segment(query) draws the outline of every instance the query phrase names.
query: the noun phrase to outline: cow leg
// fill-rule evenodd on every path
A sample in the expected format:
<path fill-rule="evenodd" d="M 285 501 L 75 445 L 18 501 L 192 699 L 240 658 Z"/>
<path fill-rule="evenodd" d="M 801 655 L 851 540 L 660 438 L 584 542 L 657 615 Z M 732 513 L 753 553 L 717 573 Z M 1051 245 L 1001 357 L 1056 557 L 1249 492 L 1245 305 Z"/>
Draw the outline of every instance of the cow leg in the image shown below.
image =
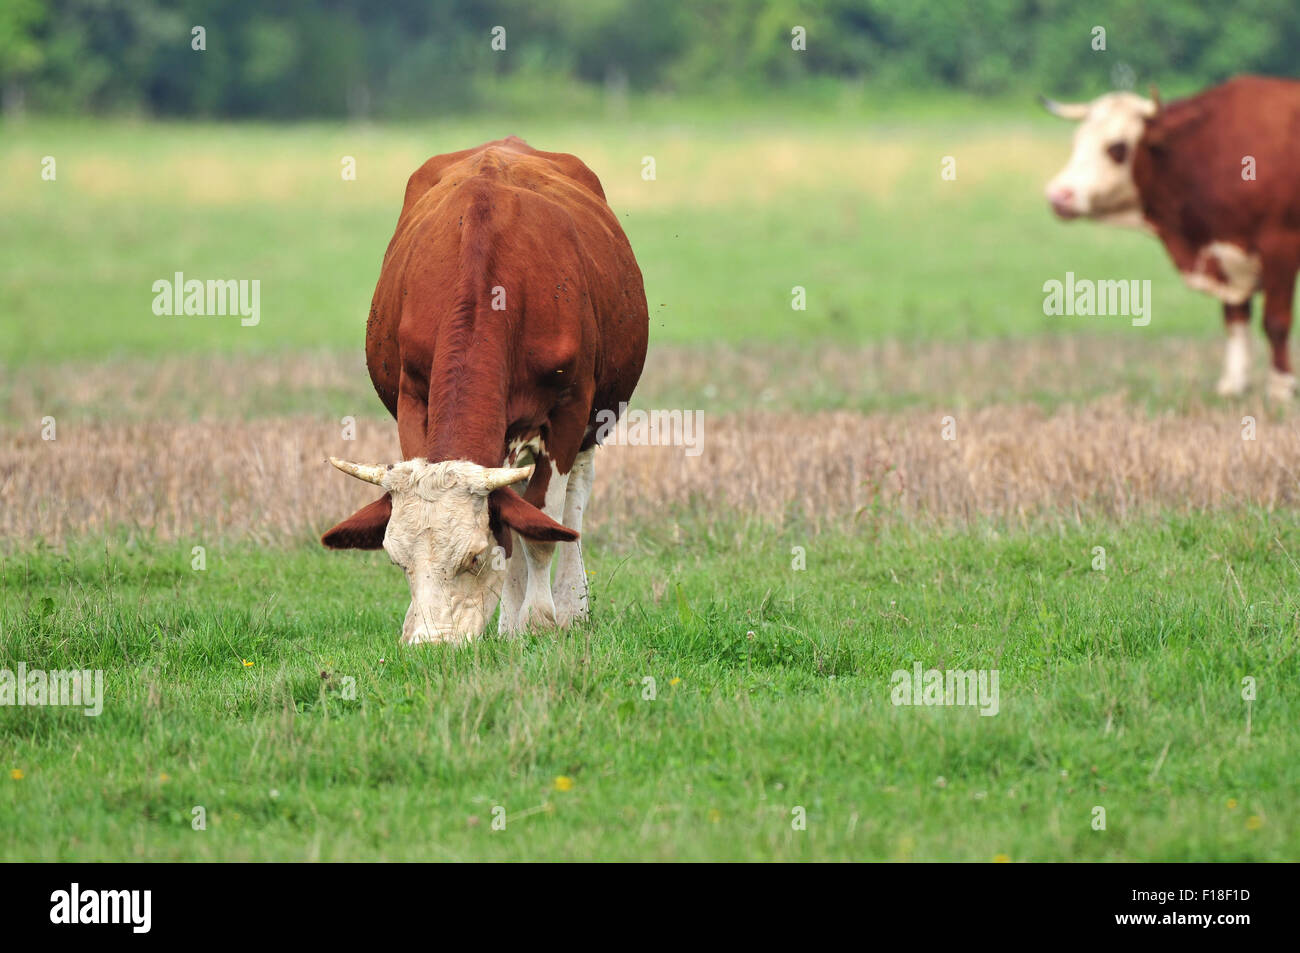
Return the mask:
<path fill-rule="evenodd" d="M 567 627 L 573 622 L 585 619 L 588 614 L 588 581 L 582 556 L 581 539 L 571 542 L 558 543 L 559 549 L 554 590 L 556 605 L 556 621 L 559 626 Z M 595 446 L 579 453 L 569 474 L 563 524 L 581 534 L 583 517 L 593 484 Z"/>
<path fill-rule="evenodd" d="M 507 562 L 506 575 L 503 585 L 498 622 L 498 633 L 504 636 L 513 636 L 521 630 L 520 619 L 520 611 L 523 606 L 527 587 L 528 567 L 523 538 L 512 530 L 512 553 Z"/>
<path fill-rule="evenodd" d="M 1236 304 L 1224 303 L 1224 314 L 1227 341 L 1222 375 L 1215 389 L 1220 396 L 1238 396 L 1244 393 L 1248 387 L 1250 362 L 1249 321 L 1250 317 L 1251 299 L 1247 298 L 1244 302 Z"/>
<path fill-rule="evenodd" d="M 1292 320 L 1292 310 L 1296 270 L 1288 267 L 1266 275 L 1265 281 L 1264 328 L 1272 349 L 1272 365 L 1268 390 L 1270 399 L 1282 401 L 1290 400 L 1295 391 L 1296 379 L 1291 370 L 1288 349 L 1288 338 Z"/>
<path fill-rule="evenodd" d="M 556 611 L 550 581 L 551 569 L 556 543 L 552 541 L 539 541 L 519 537 L 517 533 L 515 538 L 521 546 L 526 567 L 526 582 L 522 604 L 516 617 L 514 631 L 520 631 L 529 628 L 547 628 L 556 626 Z M 562 521 L 569 474 L 559 474 L 553 462 L 546 490 L 542 511 L 557 522 Z"/>
<path fill-rule="evenodd" d="M 521 631 L 520 612 L 524 602 L 527 587 L 528 571 L 523 539 L 516 531 L 508 530 L 511 535 L 512 543 L 511 555 L 507 561 L 506 574 L 503 582 L 498 619 L 498 633 L 503 636 L 513 636 Z M 505 465 L 520 466 L 535 461 L 536 448 L 529 446 L 509 456 Z M 527 490 L 520 489 L 521 494 Z"/>

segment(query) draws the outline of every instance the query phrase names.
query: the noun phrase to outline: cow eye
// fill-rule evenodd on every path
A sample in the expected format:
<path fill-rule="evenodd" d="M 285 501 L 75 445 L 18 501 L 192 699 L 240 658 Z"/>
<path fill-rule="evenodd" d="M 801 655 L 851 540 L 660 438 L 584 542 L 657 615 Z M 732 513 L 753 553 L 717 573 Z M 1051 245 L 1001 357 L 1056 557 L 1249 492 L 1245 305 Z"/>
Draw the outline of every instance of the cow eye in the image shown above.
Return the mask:
<path fill-rule="evenodd" d="M 487 565 L 489 553 L 489 549 L 485 548 L 472 556 L 466 565 L 466 569 L 475 575 L 479 575 Z"/>
<path fill-rule="evenodd" d="M 1128 152 L 1128 145 L 1124 142 L 1115 142 L 1108 146 L 1106 151 L 1112 160 L 1118 164 L 1122 164 L 1126 159 Z"/>

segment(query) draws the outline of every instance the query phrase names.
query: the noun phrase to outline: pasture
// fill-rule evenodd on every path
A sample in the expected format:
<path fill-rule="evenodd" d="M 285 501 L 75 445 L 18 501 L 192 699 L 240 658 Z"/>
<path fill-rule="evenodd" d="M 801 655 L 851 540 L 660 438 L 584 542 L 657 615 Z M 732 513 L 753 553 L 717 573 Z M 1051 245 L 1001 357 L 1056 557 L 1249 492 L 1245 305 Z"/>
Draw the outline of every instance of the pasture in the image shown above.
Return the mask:
<path fill-rule="evenodd" d="M 1067 156 L 1070 128 L 1017 103 L 976 110 L 765 115 L 649 111 L 635 119 L 358 127 L 56 122 L 7 126 L 0 160 L 0 667 L 104 670 L 104 712 L 0 706 L 0 855 L 3 859 L 428 859 L 1283 860 L 1297 857 L 1300 723 L 1300 439 L 1293 410 L 1263 400 L 1264 349 L 1256 317 L 1254 390 L 1239 401 L 1213 397 L 1223 336 L 1217 304 L 1182 287 L 1157 242 L 1138 233 L 1052 220 L 1040 188 Z M 593 621 L 572 631 L 455 650 L 398 646 L 407 583 L 382 553 L 326 553 L 315 537 L 372 495 L 325 464 L 327 454 L 385 461 L 397 453 L 396 433 L 365 376 L 363 321 L 407 177 L 427 156 L 510 134 L 582 157 L 597 173 L 642 265 L 651 317 L 651 350 L 636 406 L 704 410 L 703 448 L 604 448 L 583 543 L 594 592 Z M 1044 316 L 1042 284 L 1066 276 L 1152 280 L 1152 319 Z M 998 670 L 999 712 L 891 704 L 891 673 L 922 668 Z M 260 279 L 261 317 L 154 315 L 152 283 L 185 277 Z M 57 180 L 40 180 L 42 156 L 56 157 Z M 341 178 L 343 156 L 356 158 L 356 181 Z"/>

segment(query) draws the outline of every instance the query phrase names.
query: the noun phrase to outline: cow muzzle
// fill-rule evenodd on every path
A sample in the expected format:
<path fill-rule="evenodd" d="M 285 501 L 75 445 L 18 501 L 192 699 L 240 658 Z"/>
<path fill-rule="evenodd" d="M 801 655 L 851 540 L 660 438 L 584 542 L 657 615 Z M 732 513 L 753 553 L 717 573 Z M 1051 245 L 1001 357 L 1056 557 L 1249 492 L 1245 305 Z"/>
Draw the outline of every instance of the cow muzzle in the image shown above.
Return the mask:
<path fill-rule="evenodd" d="M 465 645 L 482 634 L 486 627 L 486 620 L 483 614 L 470 612 L 455 614 L 455 622 L 446 622 L 435 614 L 420 609 L 413 601 L 409 608 L 404 622 L 401 640 L 403 644 L 412 646 L 430 644 Z"/>
<path fill-rule="evenodd" d="M 1073 189 L 1067 186 L 1049 186 L 1046 193 L 1048 201 L 1054 213 L 1060 218 L 1066 220 L 1077 218 L 1082 214 L 1076 203 L 1076 195 Z"/>
<path fill-rule="evenodd" d="M 464 573 L 453 575 L 449 580 L 438 570 L 407 574 L 412 596 L 403 625 L 401 642 L 408 645 L 437 644 L 464 645 L 481 636 L 486 630 L 488 619 L 497 607 L 504 572 L 486 568 L 479 574 Z"/>

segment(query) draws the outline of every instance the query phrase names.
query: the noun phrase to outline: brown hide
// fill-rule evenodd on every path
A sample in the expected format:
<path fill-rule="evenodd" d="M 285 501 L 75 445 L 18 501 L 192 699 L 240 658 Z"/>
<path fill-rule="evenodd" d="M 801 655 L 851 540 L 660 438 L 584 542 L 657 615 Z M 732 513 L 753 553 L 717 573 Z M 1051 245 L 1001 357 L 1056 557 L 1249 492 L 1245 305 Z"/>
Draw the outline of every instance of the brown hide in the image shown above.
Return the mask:
<path fill-rule="evenodd" d="M 1154 228 L 1180 272 L 1193 271 L 1199 251 L 1211 242 L 1230 242 L 1259 257 L 1262 268 L 1259 290 L 1265 292 L 1265 329 L 1273 347 L 1273 366 L 1280 372 L 1290 371 L 1286 342 L 1290 326 L 1295 277 L 1300 265 L 1300 82 L 1244 75 L 1191 98 L 1168 104 L 1150 119 L 1134 153 L 1133 172 L 1145 218 Z M 1228 304 L 1225 313 L 1229 321 L 1246 319 L 1250 313 L 1248 305 Z M 1209 275 L 1221 277 L 1220 264 L 1212 258 L 1202 266 Z M 1255 179 L 1243 179 L 1245 157 L 1254 158 Z"/>
<path fill-rule="evenodd" d="M 534 538 L 573 539 L 577 536 L 540 512 L 552 466 L 567 474 L 577 453 L 595 443 L 596 415 L 629 399 L 639 378 L 647 347 L 648 315 L 640 270 L 596 176 L 576 156 L 538 151 L 514 137 L 430 159 L 410 177 L 396 230 L 385 255 L 367 326 L 367 363 L 377 393 L 397 421 L 402 459 L 467 460 L 486 466 L 502 466 L 510 442 L 541 436 L 545 449 L 522 502 L 512 490 L 497 490 L 491 498 L 494 531 L 508 551 L 510 538 L 502 523 Z M 388 513 L 373 503 L 322 537 L 327 547 L 369 538 L 355 522 L 368 512 L 381 544 Z"/>
<path fill-rule="evenodd" d="M 1262 251 L 1278 233 L 1291 238 L 1300 230 L 1300 82 L 1242 76 L 1196 96 L 1166 105 L 1148 124 L 1134 155 L 1133 172 L 1146 219 L 1155 227 L 1181 271 L 1190 268 L 1198 249 L 1212 241 L 1230 241 L 1251 252 Z M 1243 158 L 1254 157 L 1256 179 L 1243 179 Z"/>

